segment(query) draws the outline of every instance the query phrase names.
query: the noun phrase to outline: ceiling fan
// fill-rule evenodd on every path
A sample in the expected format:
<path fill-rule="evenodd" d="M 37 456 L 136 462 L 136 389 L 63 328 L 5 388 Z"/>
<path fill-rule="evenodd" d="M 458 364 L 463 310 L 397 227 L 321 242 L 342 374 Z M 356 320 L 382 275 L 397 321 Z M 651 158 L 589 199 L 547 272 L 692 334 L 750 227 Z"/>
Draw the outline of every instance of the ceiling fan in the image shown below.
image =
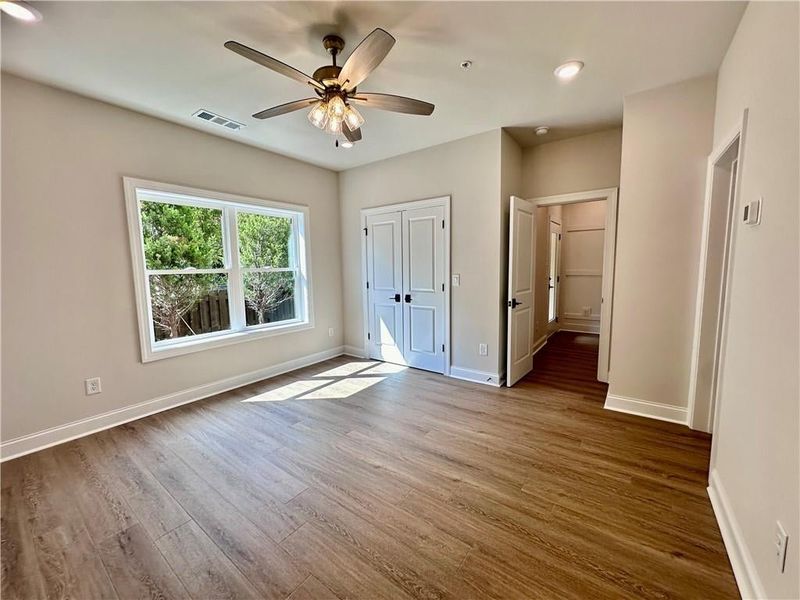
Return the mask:
<path fill-rule="evenodd" d="M 324 37 L 323 46 L 332 55 L 332 64 L 320 67 L 310 76 L 276 59 L 235 41 L 228 41 L 223 45 L 230 50 L 269 69 L 310 86 L 317 96 L 286 103 L 257 112 L 252 116 L 260 120 L 311 107 L 308 118 L 313 125 L 333 135 L 342 134 L 351 144 L 362 139 L 361 128 L 365 121 L 353 104 L 403 113 L 428 116 L 433 113 L 434 105 L 423 101 L 396 95 L 369 92 L 357 93 L 357 88 L 384 59 L 395 43 L 396 39 L 383 29 L 377 28 L 364 38 L 341 67 L 337 65 L 337 57 L 346 45 L 340 36 L 331 34 Z"/>

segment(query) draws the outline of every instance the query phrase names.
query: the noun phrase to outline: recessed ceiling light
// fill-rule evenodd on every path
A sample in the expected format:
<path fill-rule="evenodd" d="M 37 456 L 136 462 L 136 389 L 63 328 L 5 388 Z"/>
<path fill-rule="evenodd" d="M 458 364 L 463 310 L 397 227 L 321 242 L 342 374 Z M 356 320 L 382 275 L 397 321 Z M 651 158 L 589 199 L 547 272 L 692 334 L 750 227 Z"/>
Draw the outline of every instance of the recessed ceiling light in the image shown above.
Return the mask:
<path fill-rule="evenodd" d="M 346 140 L 341 142 L 340 142 L 339 146 L 348 149 L 354 147 L 354 143 Z"/>
<path fill-rule="evenodd" d="M 469 70 L 473 64 L 471 60 L 465 60 L 460 63 L 460 67 L 465 70 Z"/>
<path fill-rule="evenodd" d="M 575 60 L 561 64 L 554 70 L 554 74 L 560 79 L 565 80 L 569 80 L 573 78 L 581 71 L 584 66 L 583 62 Z"/>
<path fill-rule="evenodd" d="M 535 133 L 537 136 L 541 136 L 545 135 L 550 132 L 549 131 L 549 127 L 545 126 L 540 126 L 535 129 Z"/>
<path fill-rule="evenodd" d="M 19 20 L 30 23 L 39 21 L 43 18 L 40 12 L 25 2 L 20 1 L 0 0 L 0 10 L 13 17 Z"/>

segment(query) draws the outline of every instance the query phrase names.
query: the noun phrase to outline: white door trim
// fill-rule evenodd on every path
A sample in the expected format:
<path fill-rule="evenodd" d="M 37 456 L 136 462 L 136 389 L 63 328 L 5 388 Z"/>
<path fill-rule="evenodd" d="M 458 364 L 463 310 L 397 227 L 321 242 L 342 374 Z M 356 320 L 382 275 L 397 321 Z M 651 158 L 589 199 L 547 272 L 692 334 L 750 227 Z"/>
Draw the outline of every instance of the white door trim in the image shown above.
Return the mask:
<path fill-rule="evenodd" d="M 611 328 L 613 316 L 613 296 L 615 260 L 617 237 L 618 188 L 614 187 L 557 195 L 539 197 L 531 199 L 538 207 L 557 205 L 571 204 L 599 200 L 606 200 L 606 217 L 604 243 L 601 316 L 600 321 L 600 336 L 598 370 L 597 377 L 599 381 L 608 382 L 611 334 Z"/>
<path fill-rule="evenodd" d="M 709 412 L 706 419 L 699 423 L 694 417 L 699 366 L 700 340 L 705 289 L 705 281 L 708 259 L 708 250 L 713 192 L 713 176 L 715 165 L 737 140 L 739 144 L 737 157 L 738 163 L 733 197 L 728 200 L 734 206 L 729 206 L 731 221 L 727 226 L 725 245 L 728 251 L 723 264 L 723 276 L 725 283 L 723 287 L 724 300 L 719 318 L 722 327 L 718 337 L 719 343 L 716 354 L 713 377 L 719 382 L 721 375 L 722 355 L 727 328 L 727 317 L 730 298 L 724 289 L 728 283 L 736 231 L 735 222 L 737 215 L 736 208 L 741 186 L 743 151 L 749 110 L 745 108 L 741 120 L 716 147 L 708 157 L 702 227 L 697 290 L 690 369 L 689 389 L 687 402 L 688 412 L 688 424 L 690 428 L 713 433 L 712 428 L 717 423 L 719 386 L 712 387 L 713 395 Z M 712 440 L 712 468 L 714 455 L 713 450 L 715 436 Z"/>
<path fill-rule="evenodd" d="M 366 216 L 392 212 L 438 206 L 444 207 L 444 215 L 445 225 L 444 230 L 445 288 L 444 292 L 445 330 L 444 375 L 450 375 L 451 367 L 451 226 L 450 209 L 452 199 L 449 195 L 433 198 L 361 209 L 360 213 L 361 233 L 361 278 L 363 331 L 362 332 L 362 346 L 364 350 L 364 356 L 368 355 L 368 342 L 367 337 L 369 324 L 368 319 L 368 297 L 366 284 L 368 271 L 367 264 L 367 246 L 364 230 L 367 226 L 366 221 Z"/>

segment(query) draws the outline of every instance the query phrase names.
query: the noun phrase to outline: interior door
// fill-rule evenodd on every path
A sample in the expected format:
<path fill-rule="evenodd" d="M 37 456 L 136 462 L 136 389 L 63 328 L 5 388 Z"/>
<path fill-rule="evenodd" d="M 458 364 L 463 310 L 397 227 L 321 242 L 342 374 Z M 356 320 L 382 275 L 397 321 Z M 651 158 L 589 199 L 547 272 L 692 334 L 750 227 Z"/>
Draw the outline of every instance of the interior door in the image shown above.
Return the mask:
<path fill-rule="evenodd" d="M 549 240 L 548 273 L 548 334 L 555 332 L 559 329 L 558 320 L 558 312 L 560 277 L 561 234 L 561 225 L 554 221 L 550 221 Z"/>
<path fill-rule="evenodd" d="M 445 365 L 445 294 L 444 289 L 446 281 L 445 265 L 444 206 L 434 206 L 402 211 L 403 251 L 403 320 L 404 324 L 403 353 L 406 363 L 413 367 L 443 373 Z"/>
<path fill-rule="evenodd" d="M 406 364 L 403 354 L 403 318 L 402 217 L 400 211 L 374 215 L 368 215 L 366 219 L 367 235 L 367 291 L 369 328 L 368 350 L 370 358 L 402 364 Z"/>
<path fill-rule="evenodd" d="M 531 202 L 512 196 L 510 208 L 509 233 L 508 313 L 507 358 L 507 385 L 511 386 L 532 369 L 533 355 L 533 325 L 534 271 L 535 267 L 533 238 L 535 230 L 535 205 Z"/>

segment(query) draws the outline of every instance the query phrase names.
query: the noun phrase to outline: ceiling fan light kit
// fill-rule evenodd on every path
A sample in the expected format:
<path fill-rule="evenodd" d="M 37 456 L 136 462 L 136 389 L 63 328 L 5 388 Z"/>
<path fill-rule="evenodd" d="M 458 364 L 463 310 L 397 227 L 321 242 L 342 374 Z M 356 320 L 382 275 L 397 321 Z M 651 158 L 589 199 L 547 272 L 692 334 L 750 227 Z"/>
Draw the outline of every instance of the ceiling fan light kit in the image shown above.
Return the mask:
<path fill-rule="evenodd" d="M 348 106 L 346 110 L 344 115 L 344 119 L 345 123 L 350 130 L 353 131 L 360 128 L 365 122 L 364 118 L 354 106 Z"/>
<path fill-rule="evenodd" d="M 327 104 L 319 100 L 308 114 L 309 121 L 317 128 L 324 129 L 328 121 L 328 109 Z"/>
<path fill-rule="evenodd" d="M 377 93 L 357 93 L 357 88 L 384 59 L 395 43 L 395 39 L 383 29 L 378 28 L 368 35 L 356 48 L 340 68 L 337 64 L 337 56 L 344 47 L 344 39 L 335 35 L 324 36 L 323 45 L 332 57 L 332 64 L 319 67 L 312 77 L 274 58 L 234 41 L 225 42 L 225 47 L 250 60 L 311 87 L 318 98 L 306 98 L 260 111 L 252 116 L 263 120 L 312 106 L 307 118 L 312 125 L 333 135 L 343 134 L 349 146 L 362 139 L 361 128 L 366 120 L 352 104 L 360 104 L 364 106 L 408 114 L 431 115 L 435 105 L 426 102 L 396 95 Z"/>

